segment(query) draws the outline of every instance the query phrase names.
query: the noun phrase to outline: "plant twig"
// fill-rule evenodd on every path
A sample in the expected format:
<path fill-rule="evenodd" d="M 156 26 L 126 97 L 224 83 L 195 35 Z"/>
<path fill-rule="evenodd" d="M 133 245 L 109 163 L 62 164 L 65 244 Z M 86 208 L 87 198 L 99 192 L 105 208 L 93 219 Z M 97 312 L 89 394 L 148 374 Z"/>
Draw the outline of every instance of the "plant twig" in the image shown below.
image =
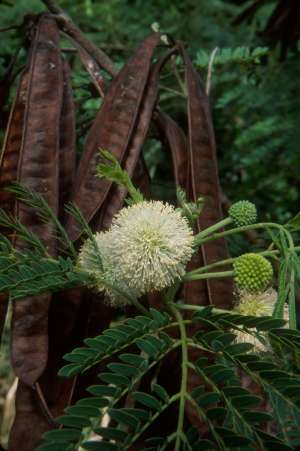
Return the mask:
<path fill-rule="evenodd" d="M 11 25 L 6 27 L 0 28 L 0 33 L 8 31 L 15 30 L 21 27 L 18 25 Z"/>
<path fill-rule="evenodd" d="M 214 60 L 218 51 L 219 51 L 219 47 L 216 47 L 211 54 L 208 67 L 207 81 L 206 84 L 206 93 L 208 97 L 210 92 L 211 86 L 212 72 Z"/>
<path fill-rule="evenodd" d="M 56 14 L 65 14 L 63 10 L 57 5 L 55 1 L 51 0 L 42 0 L 42 1 L 51 13 Z"/>
<path fill-rule="evenodd" d="M 81 46 L 82 46 L 97 63 L 101 67 L 107 71 L 110 75 L 115 76 L 118 72 L 114 64 L 110 58 L 100 49 L 86 38 L 79 28 L 76 26 L 72 20 L 58 4 L 53 0 L 41 0 L 51 13 L 54 14 L 57 21 L 62 27 L 65 32 Z"/>
<path fill-rule="evenodd" d="M 35 383 L 34 385 L 39 403 L 40 407 L 48 421 L 52 426 L 56 426 L 56 424 L 54 420 L 54 418 L 48 406 L 43 393 L 42 391 L 39 383 Z"/>

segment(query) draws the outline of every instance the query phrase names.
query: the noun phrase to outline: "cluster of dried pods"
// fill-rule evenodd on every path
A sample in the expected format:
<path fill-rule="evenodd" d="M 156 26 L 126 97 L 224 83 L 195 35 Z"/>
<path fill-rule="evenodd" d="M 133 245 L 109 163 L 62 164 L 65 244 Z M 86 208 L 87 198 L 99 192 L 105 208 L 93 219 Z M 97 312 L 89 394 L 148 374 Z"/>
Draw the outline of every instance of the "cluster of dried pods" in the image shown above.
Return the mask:
<path fill-rule="evenodd" d="M 75 155 L 76 130 L 74 101 L 70 79 L 70 68 L 59 47 L 60 22 L 49 14 L 42 14 L 36 22 L 27 65 L 20 78 L 15 100 L 11 111 L 0 163 L 0 197 L 1 207 L 14 214 L 43 240 L 53 257 L 58 253 L 51 225 L 40 222 L 29 207 L 17 202 L 5 188 L 11 181 L 17 181 L 43 195 L 65 226 L 70 238 L 77 244 L 80 239 L 80 230 L 73 219 L 64 215 L 63 205 L 70 200 L 76 203 L 94 230 L 100 230 L 109 226 L 113 216 L 122 206 L 126 193 L 123 189 L 95 176 L 95 169 L 100 157 L 99 148 L 108 149 L 129 173 L 144 194 L 149 198 L 150 181 L 143 158 L 142 150 L 150 124 L 157 127 L 161 140 L 169 150 L 173 165 L 175 183 L 186 189 L 191 201 L 201 196 L 206 196 L 206 204 L 197 225 L 198 229 L 209 226 L 221 218 L 221 206 L 213 129 L 208 100 L 198 76 L 182 44 L 178 43 L 166 50 L 166 55 L 153 64 L 153 54 L 161 39 L 161 34 L 155 33 L 146 38 L 120 72 L 115 73 L 110 85 L 104 89 L 99 66 L 91 54 L 73 39 L 83 62 L 99 92 L 103 94 L 102 105 L 87 135 L 82 156 L 77 163 Z M 11 359 L 14 371 L 19 380 L 16 398 L 16 414 L 10 437 L 9 450 L 34 449 L 44 431 L 55 426 L 53 419 L 71 402 L 79 398 L 96 375 L 92 372 L 74 380 L 58 378 L 57 372 L 62 363 L 62 355 L 81 343 L 84 337 L 100 334 L 113 318 L 115 312 L 102 302 L 100 296 L 83 289 L 28 298 L 13 304 L 11 331 Z M 158 91 L 160 72 L 164 64 L 175 53 L 180 54 L 184 62 L 187 103 L 188 137 L 172 118 L 160 109 Z M 211 303 L 228 308 L 232 292 L 232 285 L 224 280 L 187 283 L 184 289 L 186 302 L 203 305 Z M 214 241 L 206 244 L 190 264 L 199 266 L 226 257 L 226 247 L 222 241 Z M 176 356 L 169 362 L 168 369 L 161 368 L 160 378 L 163 384 L 169 383 L 170 364 L 177 373 Z M 3 326 L 8 300 L 1 294 L 0 305 L 0 330 Z M 193 424 L 198 424 L 198 420 L 189 406 L 187 415 Z M 149 301 L 158 307 L 159 297 L 150 297 Z M 189 383 L 191 388 L 200 381 L 191 377 Z"/>

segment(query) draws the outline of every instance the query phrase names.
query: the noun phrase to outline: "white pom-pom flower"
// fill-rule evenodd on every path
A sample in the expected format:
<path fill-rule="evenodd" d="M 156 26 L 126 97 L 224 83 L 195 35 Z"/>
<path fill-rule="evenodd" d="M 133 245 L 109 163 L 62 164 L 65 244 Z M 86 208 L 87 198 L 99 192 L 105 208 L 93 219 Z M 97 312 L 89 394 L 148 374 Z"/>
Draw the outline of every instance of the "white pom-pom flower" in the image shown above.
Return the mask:
<path fill-rule="evenodd" d="M 277 297 L 277 292 L 271 288 L 261 292 L 255 293 L 249 292 L 245 290 L 240 290 L 238 294 L 238 301 L 234 309 L 237 313 L 248 316 L 255 316 L 259 317 L 264 316 L 272 316 L 275 304 Z"/>
<path fill-rule="evenodd" d="M 94 235 L 93 241 L 90 239 L 86 240 L 80 250 L 78 258 L 78 264 L 80 268 L 92 275 L 95 281 L 93 288 L 100 292 L 104 292 L 108 297 L 111 305 L 120 306 L 128 304 L 132 297 L 137 298 L 141 294 L 134 290 L 129 288 L 124 282 L 124 281 L 118 278 L 110 256 L 111 241 L 109 232 L 99 232 Z"/>
<path fill-rule="evenodd" d="M 186 265 L 193 253 L 193 235 L 186 219 L 170 205 L 159 201 L 144 201 L 123 209 L 119 213 L 114 219 L 110 231 L 112 239 L 110 248 L 112 261 L 120 278 L 130 287 L 144 293 L 162 289 L 171 286 L 176 279 L 180 279 L 185 273 Z"/>
<path fill-rule="evenodd" d="M 193 253 L 193 234 L 186 219 L 172 206 L 159 201 L 143 201 L 121 210 L 114 219 L 110 230 L 106 233 L 101 232 L 94 235 L 94 243 L 88 239 L 81 248 L 78 259 L 78 263 L 81 268 L 93 275 L 95 282 L 95 287 L 100 291 L 105 291 L 111 299 L 112 304 L 119 305 L 128 303 L 130 298 L 135 298 L 152 291 L 157 291 L 170 286 L 185 274 L 186 266 Z M 119 293 L 125 293 L 125 297 Z"/>
<path fill-rule="evenodd" d="M 242 315 L 259 317 L 266 316 L 272 316 L 278 294 L 274 289 L 270 288 L 265 291 L 254 294 L 241 289 L 238 294 L 238 301 L 234 308 L 234 311 Z M 253 344 L 255 352 L 268 352 L 270 349 L 266 334 L 260 332 L 260 339 L 255 336 L 256 332 L 256 329 L 248 329 L 252 334 L 241 332 L 235 332 L 236 336 L 236 342 L 243 343 L 245 342 Z M 288 307 L 286 304 L 284 310 L 284 319 L 288 322 L 289 318 Z"/>

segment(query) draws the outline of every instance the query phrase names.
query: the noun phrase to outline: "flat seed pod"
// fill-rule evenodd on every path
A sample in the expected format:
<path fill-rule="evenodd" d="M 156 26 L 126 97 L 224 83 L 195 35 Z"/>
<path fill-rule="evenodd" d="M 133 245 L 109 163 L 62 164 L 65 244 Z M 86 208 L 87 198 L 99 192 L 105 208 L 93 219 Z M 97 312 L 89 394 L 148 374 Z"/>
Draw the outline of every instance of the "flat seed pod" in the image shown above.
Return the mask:
<path fill-rule="evenodd" d="M 221 199 L 214 134 L 208 99 L 197 72 L 194 68 L 185 50 L 182 47 L 182 52 L 186 67 L 186 80 L 188 96 L 188 126 L 189 130 L 188 145 L 190 168 L 190 184 L 189 184 L 191 199 L 196 200 L 199 196 L 204 196 L 206 201 L 202 212 L 198 221 L 198 231 L 208 227 L 222 219 Z M 206 283 L 208 299 L 203 303 L 212 303 L 223 308 L 229 307 L 231 303 L 233 286 L 231 279 L 213 280 Z M 222 238 L 222 240 L 215 240 L 202 247 L 201 252 L 202 264 L 206 264 L 227 258 L 228 254 L 225 242 Z M 195 302 L 199 303 L 199 296 L 191 296 L 195 299 L 191 299 L 187 291 L 187 302 Z"/>
<path fill-rule="evenodd" d="M 88 135 L 82 157 L 76 175 L 76 186 L 74 190 L 72 199 L 81 210 L 86 220 L 90 221 L 102 205 L 111 186 L 111 182 L 95 177 L 96 167 L 100 160 L 99 147 L 109 151 L 121 162 L 124 157 L 131 139 L 149 75 L 150 68 L 153 52 L 160 39 L 160 34 L 155 33 L 144 40 L 133 56 L 112 82 L 105 98 L 102 106 Z M 79 237 L 80 231 L 74 220 L 71 217 L 67 224 L 67 228 L 70 238 L 74 240 Z"/>
<path fill-rule="evenodd" d="M 21 76 L 18 87 L 15 100 L 11 110 L 0 159 L 0 204 L 3 209 L 8 212 L 14 212 L 15 199 L 13 194 L 5 190 L 6 187 L 17 179 L 17 173 L 20 149 L 22 141 L 23 127 L 25 108 L 26 96 L 28 85 L 28 71 L 24 71 Z"/>
<path fill-rule="evenodd" d="M 63 355 L 82 344 L 82 340 L 85 336 L 87 325 L 91 294 L 84 289 L 74 289 L 66 291 L 60 292 L 53 295 L 48 315 L 49 344 L 48 359 L 47 365 L 39 381 L 40 386 L 53 417 L 60 415 L 70 400 L 74 382 L 73 379 L 69 379 L 58 377 L 58 371 L 64 364 Z M 99 324 L 99 334 L 101 330 L 101 324 Z M 104 326 L 107 327 L 107 322 Z"/>
<path fill-rule="evenodd" d="M 10 184 L 17 179 L 17 170 L 19 154 L 22 138 L 23 124 L 25 108 L 25 101 L 28 84 L 28 72 L 24 71 L 21 76 L 18 86 L 15 100 L 11 110 L 8 123 L 0 160 L 0 207 L 8 213 L 13 213 L 15 206 L 15 200 L 13 195 L 4 189 Z M 5 320 L 8 303 L 6 295 L 0 293 L 0 343 Z M 4 230 L 0 231 L 5 235 L 10 231 Z"/>
<path fill-rule="evenodd" d="M 74 44 L 77 48 L 78 49 L 78 53 L 82 62 L 82 63 L 90 75 L 93 83 L 100 96 L 103 97 L 106 90 L 106 84 L 104 79 L 102 75 L 101 74 L 100 69 L 97 63 L 96 62 L 78 43 L 74 42 Z"/>
<path fill-rule="evenodd" d="M 171 50 L 157 63 L 152 66 L 142 102 L 140 108 L 135 127 L 132 133 L 132 137 L 125 156 L 123 166 L 130 176 L 133 177 L 134 172 L 140 157 L 142 150 L 149 128 L 158 97 L 159 79 L 161 69 L 167 60 L 172 55 L 173 50 Z M 124 200 L 127 194 L 127 190 L 123 187 L 119 186 L 114 186 L 102 219 L 102 226 L 105 230 L 110 226 L 112 219 L 117 212 L 122 208 Z"/>
<path fill-rule="evenodd" d="M 50 308 L 48 314 L 48 325 L 49 341 L 48 360 L 47 365 L 43 374 L 39 380 L 39 383 L 45 398 L 54 416 L 59 415 L 67 404 L 73 382 L 65 379 L 61 380 L 57 376 L 58 371 L 62 364 L 62 355 L 70 350 L 76 345 L 75 336 L 79 331 L 72 328 L 76 322 L 76 307 L 80 302 L 82 290 L 70 290 L 66 292 L 56 293 L 52 296 Z M 69 199 L 74 180 L 76 163 L 75 150 L 76 140 L 75 117 L 75 112 L 71 82 L 70 77 L 70 69 L 68 63 L 64 60 L 63 65 L 63 98 L 60 121 L 59 174 L 59 215 L 62 221 L 64 218 L 64 205 Z M 71 316 L 75 313 L 74 317 Z"/>
<path fill-rule="evenodd" d="M 185 188 L 187 183 L 188 167 L 188 163 L 187 142 L 186 137 L 183 131 L 173 119 L 167 114 L 159 109 L 154 116 L 155 123 L 160 133 L 162 142 L 168 146 L 170 150 L 172 158 L 175 182 L 177 187 Z"/>
<path fill-rule="evenodd" d="M 31 190 L 42 194 L 54 212 L 58 213 L 58 202 L 59 160 L 58 156 L 59 146 L 59 125 L 61 108 L 63 80 L 62 75 L 62 62 L 59 49 L 59 33 L 55 21 L 47 16 L 42 16 L 38 24 L 36 34 L 32 45 L 29 72 L 29 83 L 26 103 L 22 144 L 18 164 L 17 180 Z M 42 373 L 47 362 L 48 346 L 48 310 L 50 299 L 49 294 L 27 299 L 14 303 L 13 308 L 12 331 L 12 364 L 17 375 L 25 384 L 32 385 Z M 33 232 L 37 234 L 47 247 L 49 253 L 54 255 L 56 243 L 53 237 L 53 225 L 45 224 L 38 220 L 33 210 L 23 204 L 17 203 L 16 214 L 19 220 Z M 16 245 L 21 248 L 24 244 L 17 241 Z"/>
<path fill-rule="evenodd" d="M 48 329 L 49 339 L 48 360 L 47 365 L 39 381 L 40 386 L 46 400 L 54 416 L 59 415 L 68 402 L 73 381 L 59 379 L 57 376 L 58 371 L 62 364 L 62 355 L 67 352 L 75 346 L 75 335 L 78 330 L 74 331 L 72 325 L 76 324 L 76 315 L 72 319 L 72 313 L 76 312 L 76 306 L 80 303 L 81 295 L 81 290 L 70 290 L 66 292 L 58 293 L 52 296 L 50 308 L 48 312 Z M 59 216 L 62 221 L 64 218 L 64 205 L 69 199 L 74 180 L 76 163 L 75 148 L 76 140 L 75 117 L 75 111 L 70 76 L 70 69 L 68 64 L 65 60 L 63 63 L 63 98 L 60 121 L 59 172 Z"/>
<path fill-rule="evenodd" d="M 38 397 L 36 391 L 19 381 L 16 396 L 16 414 L 10 434 L 9 445 L 9 451 L 21 451 L 19 450 L 34 451 L 37 447 L 43 433 L 53 426 L 53 423 L 46 419 L 46 417 L 44 413 Z"/>

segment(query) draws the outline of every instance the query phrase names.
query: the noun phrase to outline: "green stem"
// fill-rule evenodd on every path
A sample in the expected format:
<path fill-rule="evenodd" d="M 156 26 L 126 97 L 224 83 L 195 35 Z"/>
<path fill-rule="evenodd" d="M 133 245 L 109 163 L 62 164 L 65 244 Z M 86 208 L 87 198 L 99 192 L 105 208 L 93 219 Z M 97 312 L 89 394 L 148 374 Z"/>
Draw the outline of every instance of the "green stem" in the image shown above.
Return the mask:
<path fill-rule="evenodd" d="M 232 218 L 228 217 L 224 219 L 209 227 L 202 231 L 197 234 L 195 238 L 198 239 L 202 239 L 207 236 L 224 227 L 225 227 L 233 222 Z"/>
<path fill-rule="evenodd" d="M 282 226 L 278 224 L 272 223 L 257 223 L 259 224 L 254 224 L 246 226 L 237 227 L 229 230 L 217 233 L 213 233 L 213 234 L 203 239 L 203 233 L 211 228 L 206 229 L 205 231 L 201 232 L 195 236 L 194 245 L 197 246 L 202 245 L 210 241 L 237 233 L 243 232 L 248 230 L 261 229 L 275 228 L 284 232 L 286 235 L 291 248 L 293 250 L 294 246 L 293 240 L 290 233 Z"/>
<path fill-rule="evenodd" d="M 148 316 L 149 316 L 149 311 L 135 298 L 131 298 L 131 303 L 142 313 Z"/>
<path fill-rule="evenodd" d="M 91 369 L 92 367 L 96 365 L 101 361 L 113 356 L 116 353 L 128 348 L 128 343 L 125 343 L 125 344 L 121 346 L 117 349 L 113 351 L 107 352 L 106 354 L 102 355 L 103 354 L 98 354 L 94 357 L 87 363 L 85 363 L 81 373 L 83 373 Z M 155 330 L 156 333 L 158 333 L 165 330 L 171 328 L 176 327 L 178 326 L 178 322 L 172 322 Z M 166 351 L 165 352 L 167 353 L 175 348 L 181 344 L 181 341 L 176 341 L 173 346 Z M 143 334 L 138 336 L 138 338 L 142 338 L 150 332 L 148 331 Z M 186 320 L 185 319 L 184 324 L 190 324 L 191 322 L 190 320 Z M 155 364 L 158 362 L 161 357 L 157 357 L 154 363 Z M 135 338 L 132 342 L 133 343 L 137 342 Z M 150 364 L 147 368 L 149 369 L 151 366 Z M 164 357 L 165 353 L 161 355 Z"/>
<path fill-rule="evenodd" d="M 186 98 L 186 96 L 181 92 L 167 87 L 162 85 L 160 85 L 160 89 L 163 90 L 164 90 L 173 94 L 180 97 Z"/>
<path fill-rule="evenodd" d="M 180 286 L 180 282 L 178 281 L 176 281 L 171 287 L 170 286 L 164 296 L 164 302 L 167 304 L 173 301 L 174 298 Z"/>
<path fill-rule="evenodd" d="M 196 274 L 200 274 L 217 267 L 230 265 L 236 261 L 239 257 L 234 257 L 232 258 L 224 259 L 202 267 L 197 268 L 193 271 L 189 271 L 187 274 L 191 275 Z M 280 252 L 279 250 L 272 250 L 274 251 L 269 251 L 257 252 L 257 254 L 265 257 L 269 257 L 274 258 L 281 253 Z M 298 250 L 300 250 L 300 247 L 298 247 Z"/>
<path fill-rule="evenodd" d="M 170 405 L 178 400 L 179 396 L 176 394 L 170 398 L 168 403 L 159 411 L 152 415 L 150 421 L 149 421 L 141 428 L 139 430 L 133 437 L 129 444 L 128 445 L 127 444 L 125 449 L 130 449 L 127 447 L 131 448 L 134 443 L 145 431 Z"/>
<path fill-rule="evenodd" d="M 233 277 L 234 275 L 234 271 L 224 271 L 222 272 L 216 272 L 200 274 L 197 273 L 197 274 L 186 273 L 186 274 L 183 279 L 185 281 L 201 280 L 214 278 L 218 278 Z"/>
<path fill-rule="evenodd" d="M 207 308 L 207 306 L 203 306 L 186 304 L 170 304 L 172 305 L 177 309 L 183 310 L 187 310 L 202 311 L 206 308 Z M 216 308 L 213 308 L 213 312 L 222 314 L 225 313 L 230 313 L 235 314 L 237 313 L 231 310 L 228 310 Z"/>
<path fill-rule="evenodd" d="M 180 75 L 176 62 L 176 56 L 174 55 L 172 59 L 173 71 L 179 85 L 185 98 L 187 97 L 187 89 L 185 84 L 181 78 Z"/>
<path fill-rule="evenodd" d="M 148 316 L 149 316 L 149 311 L 135 298 L 128 296 L 126 293 L 119 289 L 114 285 L 110 284 L 107 280 L 103 280 L 102 282 L 105 286 L 114 291 L 126 299 L 129 303 L 133 305 L 142 313 Z"/>
<path fill-rule="evenodd" d="M 187 401 L 188 401 L 193 405 L 197 412 L 199 417 L 200 418 L 204 419 L 207 423 L 211 432 L 211 433 L 216 441 L 218 448 L 219 449 L 223 451 L 228 450 L 221 436 L 218 435 L 212 422 L 207 416 L 205 412 L 201 409 L 198 403 L 193 399 L 191 395 L 187 394 L 186 397 Z"/>
<path fill-rule="evenodd" d="M 293 268 L 291 270 L 290 280 L 289 297 L 288 295 L 289 305 L 289 328 L 292 329 L 297 329 L 297 320 L 296 311 L 295 290 L 295 272 Z"/>
<path fill-rule="evenodd" d="M 234 258 L 230 258 L 222 260 L 197 268 L 194 270 L 188 272 L 187 274 L 191 275 L 194 274 L 198 274 L 203 273 L 214 268 L 221 266 L 226 266 L 231 264 L 235 261 L 237 257 L 232 257 Z"/>
<path fill-rule="evenodd" d="M 218 385 L 215 384 L 212 379 L 208 377 L 206 373 L 202 369 L 200 366 L 194 368 L 194 371 L 203 379 L 207 386 L 212 388 L 213 393 L 217 393 L 224 403 L 228 410 L 229 411 L 233 411 L 235 416 L 239 419 L 239 422 L 243 425 L 244 429 L 248 432 L 247 436 L 251 436 L 253 433 L 251 426 L 245 420 L 241 414 L 238 408 L 231 402 L 230 398 L 228 399 L 224 393 L 222 389 L 219 389 Z M 261 440 L 258 434 L 254 432 L 255 437 L 259 446 L 260 451 L 265 449 Z"/>
<path fill-rule="evenodd" d="M 180 451 L 181 437 L 183 433 L 184 420 L 185 406 L 185 401 L 187 394 L 188 367 L 188 351 L 187 336 L 184 322 L 182 316 L 178 310 L 171 304 L 169 304 L 171 310 L 175 317 L 178 322 L 180 332 L 182 352 L 181 377 L 181 384 L 179 396 L 179 413 L 177 426 L 176 435 L 175 451 Z"/>

